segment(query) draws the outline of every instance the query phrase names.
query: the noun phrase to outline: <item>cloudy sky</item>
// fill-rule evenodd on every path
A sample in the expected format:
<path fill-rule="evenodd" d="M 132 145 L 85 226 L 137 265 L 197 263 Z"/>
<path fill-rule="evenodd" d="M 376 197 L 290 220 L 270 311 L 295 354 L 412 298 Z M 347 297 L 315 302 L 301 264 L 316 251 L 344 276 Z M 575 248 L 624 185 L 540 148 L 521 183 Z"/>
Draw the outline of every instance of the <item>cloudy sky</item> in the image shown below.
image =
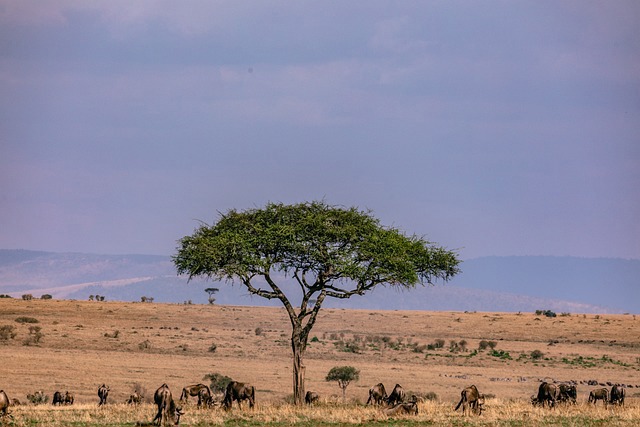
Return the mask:
<path fill-rule="evenodd" d="M 382 222 L 459 250 L 463 260 L 486 255 L 560 255 L 640 258 L 640 1 L 626 1 L 286 1 L 0 1 L 0 248 L 102 253 L 173 254 L 178 238 L 191 233 L 200 221 L 215 223 L 219 212 L 263 206 L 268 201 L 291 203 L 321 199 L 331 204 L 369 208 Z"/>

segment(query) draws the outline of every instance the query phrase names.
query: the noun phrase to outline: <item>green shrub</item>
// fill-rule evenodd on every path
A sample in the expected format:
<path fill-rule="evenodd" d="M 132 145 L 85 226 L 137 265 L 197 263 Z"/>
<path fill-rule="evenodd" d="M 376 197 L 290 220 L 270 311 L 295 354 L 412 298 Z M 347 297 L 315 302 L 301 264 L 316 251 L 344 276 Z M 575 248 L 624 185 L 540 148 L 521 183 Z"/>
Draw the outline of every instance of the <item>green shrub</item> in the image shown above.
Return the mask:
<path fill-rule="evenodd" d="M 203 377 L 203 380 L 210 380 L 210 389 L 214 392 L 219 393 L 225 391 L 227 386 L 232 380 L 230 377 L 221 374 L 216 372 L 217 373 L 213 373 L 207 374 Z"/>
<path fill-rule="evenodd" d="M 530 355 L 533 360 L 538 360 L 544 357 L 544 353 L 542 351 L 538 350 L 533 350 L 530 354 Z"/>
<path fill-rule="evenodd" d="M 38 319 L 32 317 L 22 316 L 17 318 L 14 320 L 18 323 L 39 323 Z"/>

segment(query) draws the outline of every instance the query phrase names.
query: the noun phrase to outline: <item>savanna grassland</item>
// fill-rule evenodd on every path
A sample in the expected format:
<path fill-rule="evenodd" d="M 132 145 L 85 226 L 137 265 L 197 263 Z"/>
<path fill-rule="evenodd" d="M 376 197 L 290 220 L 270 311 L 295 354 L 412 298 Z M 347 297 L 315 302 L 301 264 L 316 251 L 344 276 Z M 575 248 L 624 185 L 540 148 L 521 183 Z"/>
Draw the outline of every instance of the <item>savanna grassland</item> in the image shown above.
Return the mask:
<path fill-rule="evenodd" d="M 155 411 L 149 403 L 136 408 L 123 404 L 135 387 L 146 390 L 148 399 L 159 385 L 167 382 L 177 399 L 183 386 L 201 382 L 206 374 L 218 373 L 256 386 L 257 408 L 250 410 L 197 409 L 193 403 L 188 404 L 180 425 L 591 425 L 640 425 L 640 320 L 633 315 L 590 315 L 559 313 L 556 318 L 533 313 L 493 313 L 390 311 L 327 309 L 320 313 L 306 355 L 306 389 L 320 393 L 321 403 L 312 408 L 299 408 L 285 404 L 292 387 L 288 318 L 281 308 L 82 301 L 0 299 L 0 328 L 12 326 L 10 334 L 0 339 L 0 389 L 25 403 L 27 394 L 40 390 L 50 397 L 57 390 L 75 393 L 74 406 L 26 405 L 10 408 L 13 418 L 7 424 L 54 426 L 132 425 L 137 421 L 151 421 Z M 363 406 L 370 386 L 382 381 L 389 391 L 399 382 L 407 392 L 427 398 L 419 404 L 419 415 L 389 418 L 377 408 Z M 540 381 L 577 381 L 578 405 L 546 409 L 530 406 L 529 397 L 536 392 Z M 586 403 L 589 390 L 598 387 L 585 382 L 627 384 L 626 407 L 594 407 Z M 473 383 L 489 397 L 481 417 L 464 417 L 453 410 L 463 388 Z M 339 386 L 324 380 L 329 369 L 348 364 L 360 370 L 360 379 L 347 387 L 347 404 L 342 404 Z M 98 408 L 97 389 L 104 382 L 111 387 L 107 407 Z"/>

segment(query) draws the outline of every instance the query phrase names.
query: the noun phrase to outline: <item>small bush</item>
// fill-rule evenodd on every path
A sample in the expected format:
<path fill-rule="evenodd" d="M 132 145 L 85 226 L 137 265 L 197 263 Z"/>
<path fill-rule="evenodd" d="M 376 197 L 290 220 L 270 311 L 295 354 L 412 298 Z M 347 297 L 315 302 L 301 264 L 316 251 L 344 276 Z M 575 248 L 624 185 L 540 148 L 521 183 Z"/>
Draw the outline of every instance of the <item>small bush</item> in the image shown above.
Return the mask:
<path fill-rule="evenodd" d="M 141 350 L 150 349 L 151 347 L 151 342 L 148 340 L 146 340 L 138 344 L 139 349 Z"/>
<path fill-rule="evenodd" d="M 207 374 L 203 377 L 203 380 L 210 380 L 210 389 L 214 392 L 220 393 L 225 391 L 227 386 L 232 380 L 230 377 L 221 374 L 216 372 L 217 373 L 213 373 Z"/>
<path fill-rule="evenodd" d="M 7 342 L 15 338 L 17 334 L 16 329 L 16 327 L 12 325 L 4 325 L 0 327 L 0 341 Z"/>
<path fill-rule="evenodd" d="M 29 329 L 29 336 L 23 341 L 23 345 L 27 346 L 39 344 L 44 335 L 41 331 L 41 327 L 39 326 L 30 326 Z"/>
<path fill-rule="evenodd" d="M 13 298 L 13 297 L 7 294 L 0 294 L 0 298 Z"/>
<path fill-rule="evenodd" d="M 542 351 L 538 350 L 533 350 L 530 354 L 531 359 L 536 360 L 538 360 L 544 357 L 544 353 Z"/>
<path fill-rule="evenodd" d="M 104 336 L 107 338 L 112 338 L 117 339 L 119 337 L 120 331 L 118 330 L 116 330 L 112 333 L 104 333 Z"/>
<path fill-rule="evenodd" d="M 214 353 L 215 353 L 217 349 L 217 345 L 214 343 L 212 343 L 208 350 L 209 352 Z"/>
<path fill-rule="evenodd" d="M 317 336 L 315 336 L 311 338 L 310 342 L 320 342 L 320 341 Z"/>
<path fill-rule="evenodd" d="M 37 391 L 32 394 L 27 394 L 27 400 L 31 403 L 35 405 L 46 404 L 49 402 L 49 396 L 45 395 L 42 391 Z"/>
<path fill-rule="evenodd" d="M 261 336 L 263 333 L 263 329 L 261 327 L 257 327 L 254 332 L 255 332 L 256 337 L 257 336 Z"/>
<path fill-rule="evenodd" d="M 38 319 L 32 317 L 22 316 L 17 318 L 14 320 L 18 323 L 39 323 Z"/>

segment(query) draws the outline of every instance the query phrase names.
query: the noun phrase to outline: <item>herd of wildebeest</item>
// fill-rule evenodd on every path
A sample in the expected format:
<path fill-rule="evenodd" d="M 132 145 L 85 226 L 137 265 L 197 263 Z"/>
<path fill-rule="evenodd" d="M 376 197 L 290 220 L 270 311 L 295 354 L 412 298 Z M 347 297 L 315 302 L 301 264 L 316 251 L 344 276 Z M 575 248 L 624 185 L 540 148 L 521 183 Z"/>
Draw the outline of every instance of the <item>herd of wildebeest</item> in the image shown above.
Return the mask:
<path fill-rule="evenodd" d="M 247 400 L 251 409 L 255 404 L 255 387 L 246 383 L 231 381 L 227 386 L 223 394 L 214 395 L 206 384 L 196 384 L 183 387 L 179 403 L 186 404 L 190 397 L 197 397 L 197 407 L 211 407 L 220 406 L 226 410 L 230 410 L 234 401 L 238 402 L 238 407 L 242 410 L 242 402 Z M 397 383 L 391 393 L 387 394 L 385 387 L 381 382 L 369 388 L 369 397 L 365 405 L 376 405 L 381 407 L 385 414 L 391 416 L 401 414 L 418 415 L 418 397 L 414 395 L 407 398 L 404 388 Z M 538 388 L 537 394 L 531 396 L 531 403 L 536 406 L 553 408 L 557 404 L 577 404 L 577 388 L 575 384 L 567 383 L 553 383 L 542 381 Z M 168 424 L 179 425 L 180 417 L 184 414 L 183 407 L 177 404 L 167 384 L 162 384 L 154 393 L 153 401 L 157 408 L 157 413 L 153 421 L 146 423 L 138 421 L 137 425 L 157 425 Z M 461 390 L 461 398 L 454 410 L 457 411 L 461 406 L 463 415 L 482 414 L 485 397 L 474 384 Z M 621 385 L 612 385 L 610 390 L 604 387 L 591 390 L 588 397 L 588 402 L 596 405 L 598 401 L 602 401 L 605 408 L 608 404 L 624 406 L 625 387 Z M 0 389 L 0 417 L 7 416 L 9 407 L 22 404 L 18 399 L 10 399 L 4 391 Z M 52 405 L 71 405 L 75 402 L 73 393 L 56 391 L 52 400 Z M 97 394 L 99 399 L 98 406 L 106 405 L 110 388 L 104 384 L 98 388 Z M 127 400 L 127 404 L 136 405 L 142 403 L 143 397 L 135 390 Z M 318 392 L 308 391 L 304 401 L 311 406 L 319 400 Z"/>

